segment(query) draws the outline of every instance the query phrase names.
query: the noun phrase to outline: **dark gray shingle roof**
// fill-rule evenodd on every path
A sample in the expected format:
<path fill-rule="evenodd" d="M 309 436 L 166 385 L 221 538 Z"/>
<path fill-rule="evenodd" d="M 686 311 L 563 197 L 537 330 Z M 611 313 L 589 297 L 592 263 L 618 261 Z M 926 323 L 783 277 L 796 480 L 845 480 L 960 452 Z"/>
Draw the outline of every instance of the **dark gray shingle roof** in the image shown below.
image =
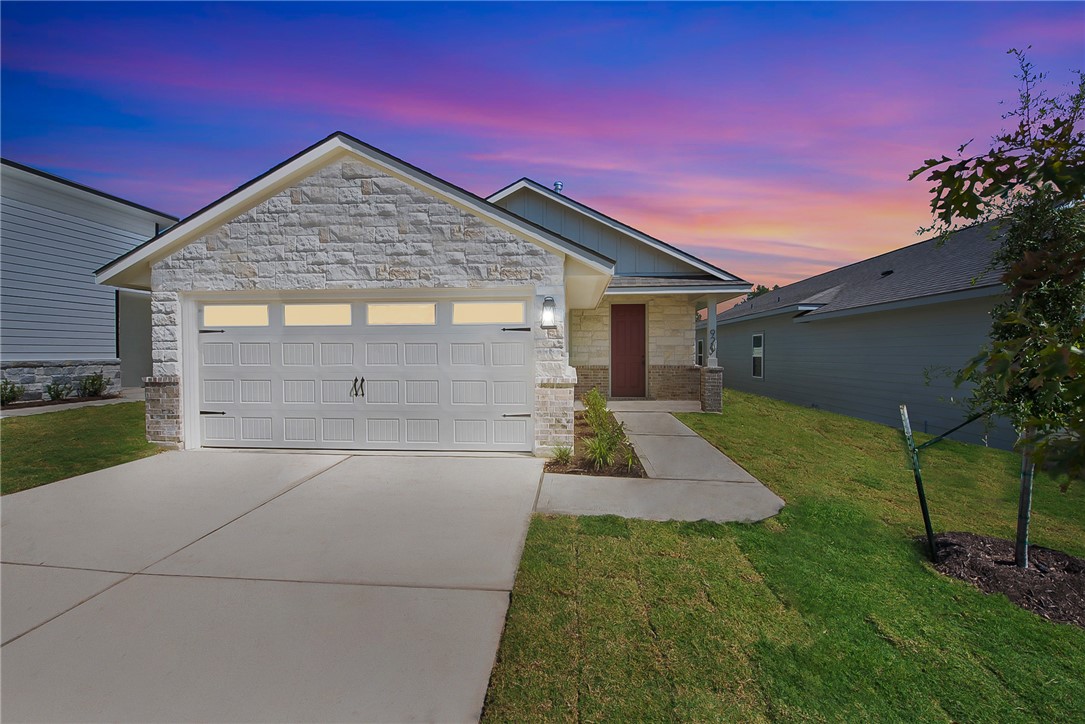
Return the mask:
<path fill-rule="evenodd" d="M 844 310 L 999 285 L 1002 271 L 990 269 L 988 265 L 999 241 L 991 235 L 992 224 L 982 224 L 956 232 L 942 244 L 936 239 L 931 239 L 814 276 L 761 295 L 723 312 L 718 318 L 720 322 L 801 305 L 821 305 L 806 315 L 810 318 Z"/>

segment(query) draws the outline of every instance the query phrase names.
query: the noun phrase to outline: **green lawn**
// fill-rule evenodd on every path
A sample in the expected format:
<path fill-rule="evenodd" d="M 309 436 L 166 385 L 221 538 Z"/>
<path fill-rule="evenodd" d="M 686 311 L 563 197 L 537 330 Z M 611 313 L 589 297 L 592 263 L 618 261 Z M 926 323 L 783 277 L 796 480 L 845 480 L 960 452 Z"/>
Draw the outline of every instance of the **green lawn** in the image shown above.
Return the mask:
<path fill-rule="evenodd" d="M 606 517 L 536 517 L 531 525 L 483 715 L 487 721 L 578 720 L 641 721 L 778 720 L 865 721 L 1085 721 L 1085 630 L 1050 622 L 930 569 L 915 538 L 923 532 L 913 485 L 897 430 L 728 390 L 723 415 L 685 414 L 679 417 L 770 486 L 789 503 L 778 517 L 759 524 L 655 523 Z M 925 475 L 936 528 L 1013 536 L 1017 459 L 1009 453 L 946 442 L 925 453 Z M 1037 479 L 1033 542 L 1085 556 L 1085 490 L 1079 485 L 1064 496 L 1049 479 Z"/>
<path fill-rule="evenodd" d="M 0 420 L 0 491 L 4 495 L 155 454 L 160 448 L 146 441 L 144 423 L 145 403 L 134 402 L 67 410 Z"/>

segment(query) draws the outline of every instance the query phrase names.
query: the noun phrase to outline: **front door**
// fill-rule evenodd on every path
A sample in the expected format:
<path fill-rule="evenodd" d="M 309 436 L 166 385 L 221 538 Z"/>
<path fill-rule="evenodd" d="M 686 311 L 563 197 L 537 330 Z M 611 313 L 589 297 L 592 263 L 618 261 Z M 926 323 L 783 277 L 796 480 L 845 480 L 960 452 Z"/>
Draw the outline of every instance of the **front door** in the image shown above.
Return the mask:
<path fill-rule="evenodd" d="M 646 357 L 645 304 L 614 304 L 611 308 L 611 396 L 616 397 L 646 397 Z"/>

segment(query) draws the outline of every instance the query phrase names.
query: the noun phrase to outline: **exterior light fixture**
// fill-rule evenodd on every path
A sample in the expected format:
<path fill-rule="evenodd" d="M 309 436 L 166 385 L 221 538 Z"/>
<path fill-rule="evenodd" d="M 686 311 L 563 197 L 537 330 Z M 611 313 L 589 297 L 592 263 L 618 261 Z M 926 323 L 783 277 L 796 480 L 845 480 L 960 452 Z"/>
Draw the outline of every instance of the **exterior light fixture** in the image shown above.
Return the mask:
<path fill-rule="evenodd" d="M 548 296 L 543 299 L 541 328 L 546 329 L 553 329 L 557 327 L 556 308 L 554 297 Z"/>

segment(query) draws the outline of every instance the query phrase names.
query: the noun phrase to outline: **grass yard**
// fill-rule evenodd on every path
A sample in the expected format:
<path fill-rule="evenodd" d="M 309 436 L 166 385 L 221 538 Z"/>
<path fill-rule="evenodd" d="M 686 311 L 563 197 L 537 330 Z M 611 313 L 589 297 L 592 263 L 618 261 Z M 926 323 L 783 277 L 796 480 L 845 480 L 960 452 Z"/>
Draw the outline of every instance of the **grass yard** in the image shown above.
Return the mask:
<path fill-rule="evenodd" d="M 897 430 L 728 390 L 722 415 L 682 414 L 680 418 L 784 497 L 788 504 L 778 517 L 758 524 L 656 523 L 605 517 L 536 517 L 530 528 L 484 713 L 486 721 L 581 720 L 639 721 L 780 720 L 867 721 L 1085 721 L 1085 629 L 1052 623 L 932 570 L 914 539 L 923 533 L 913 483 Z M 1009 453 L 956 443 L 942 443 L 924 453 L 924 474 L 936 530 L 968 530 L 1009 538 L 1014 534 L 1018 458 Z M 1032 542 L 1085 556 L 1085 489 L 1080 485 L 1063 495 L 1049 478 L 1037 477 Z"/>
<path fill-rule="evenodd" d="M 161 449 L 146 441 L 144 423 L 145 404 L 141 401 L 93 407 L 87 407 L 0 420 L 0 491 L 4 495 L 155 454 Z"/>

